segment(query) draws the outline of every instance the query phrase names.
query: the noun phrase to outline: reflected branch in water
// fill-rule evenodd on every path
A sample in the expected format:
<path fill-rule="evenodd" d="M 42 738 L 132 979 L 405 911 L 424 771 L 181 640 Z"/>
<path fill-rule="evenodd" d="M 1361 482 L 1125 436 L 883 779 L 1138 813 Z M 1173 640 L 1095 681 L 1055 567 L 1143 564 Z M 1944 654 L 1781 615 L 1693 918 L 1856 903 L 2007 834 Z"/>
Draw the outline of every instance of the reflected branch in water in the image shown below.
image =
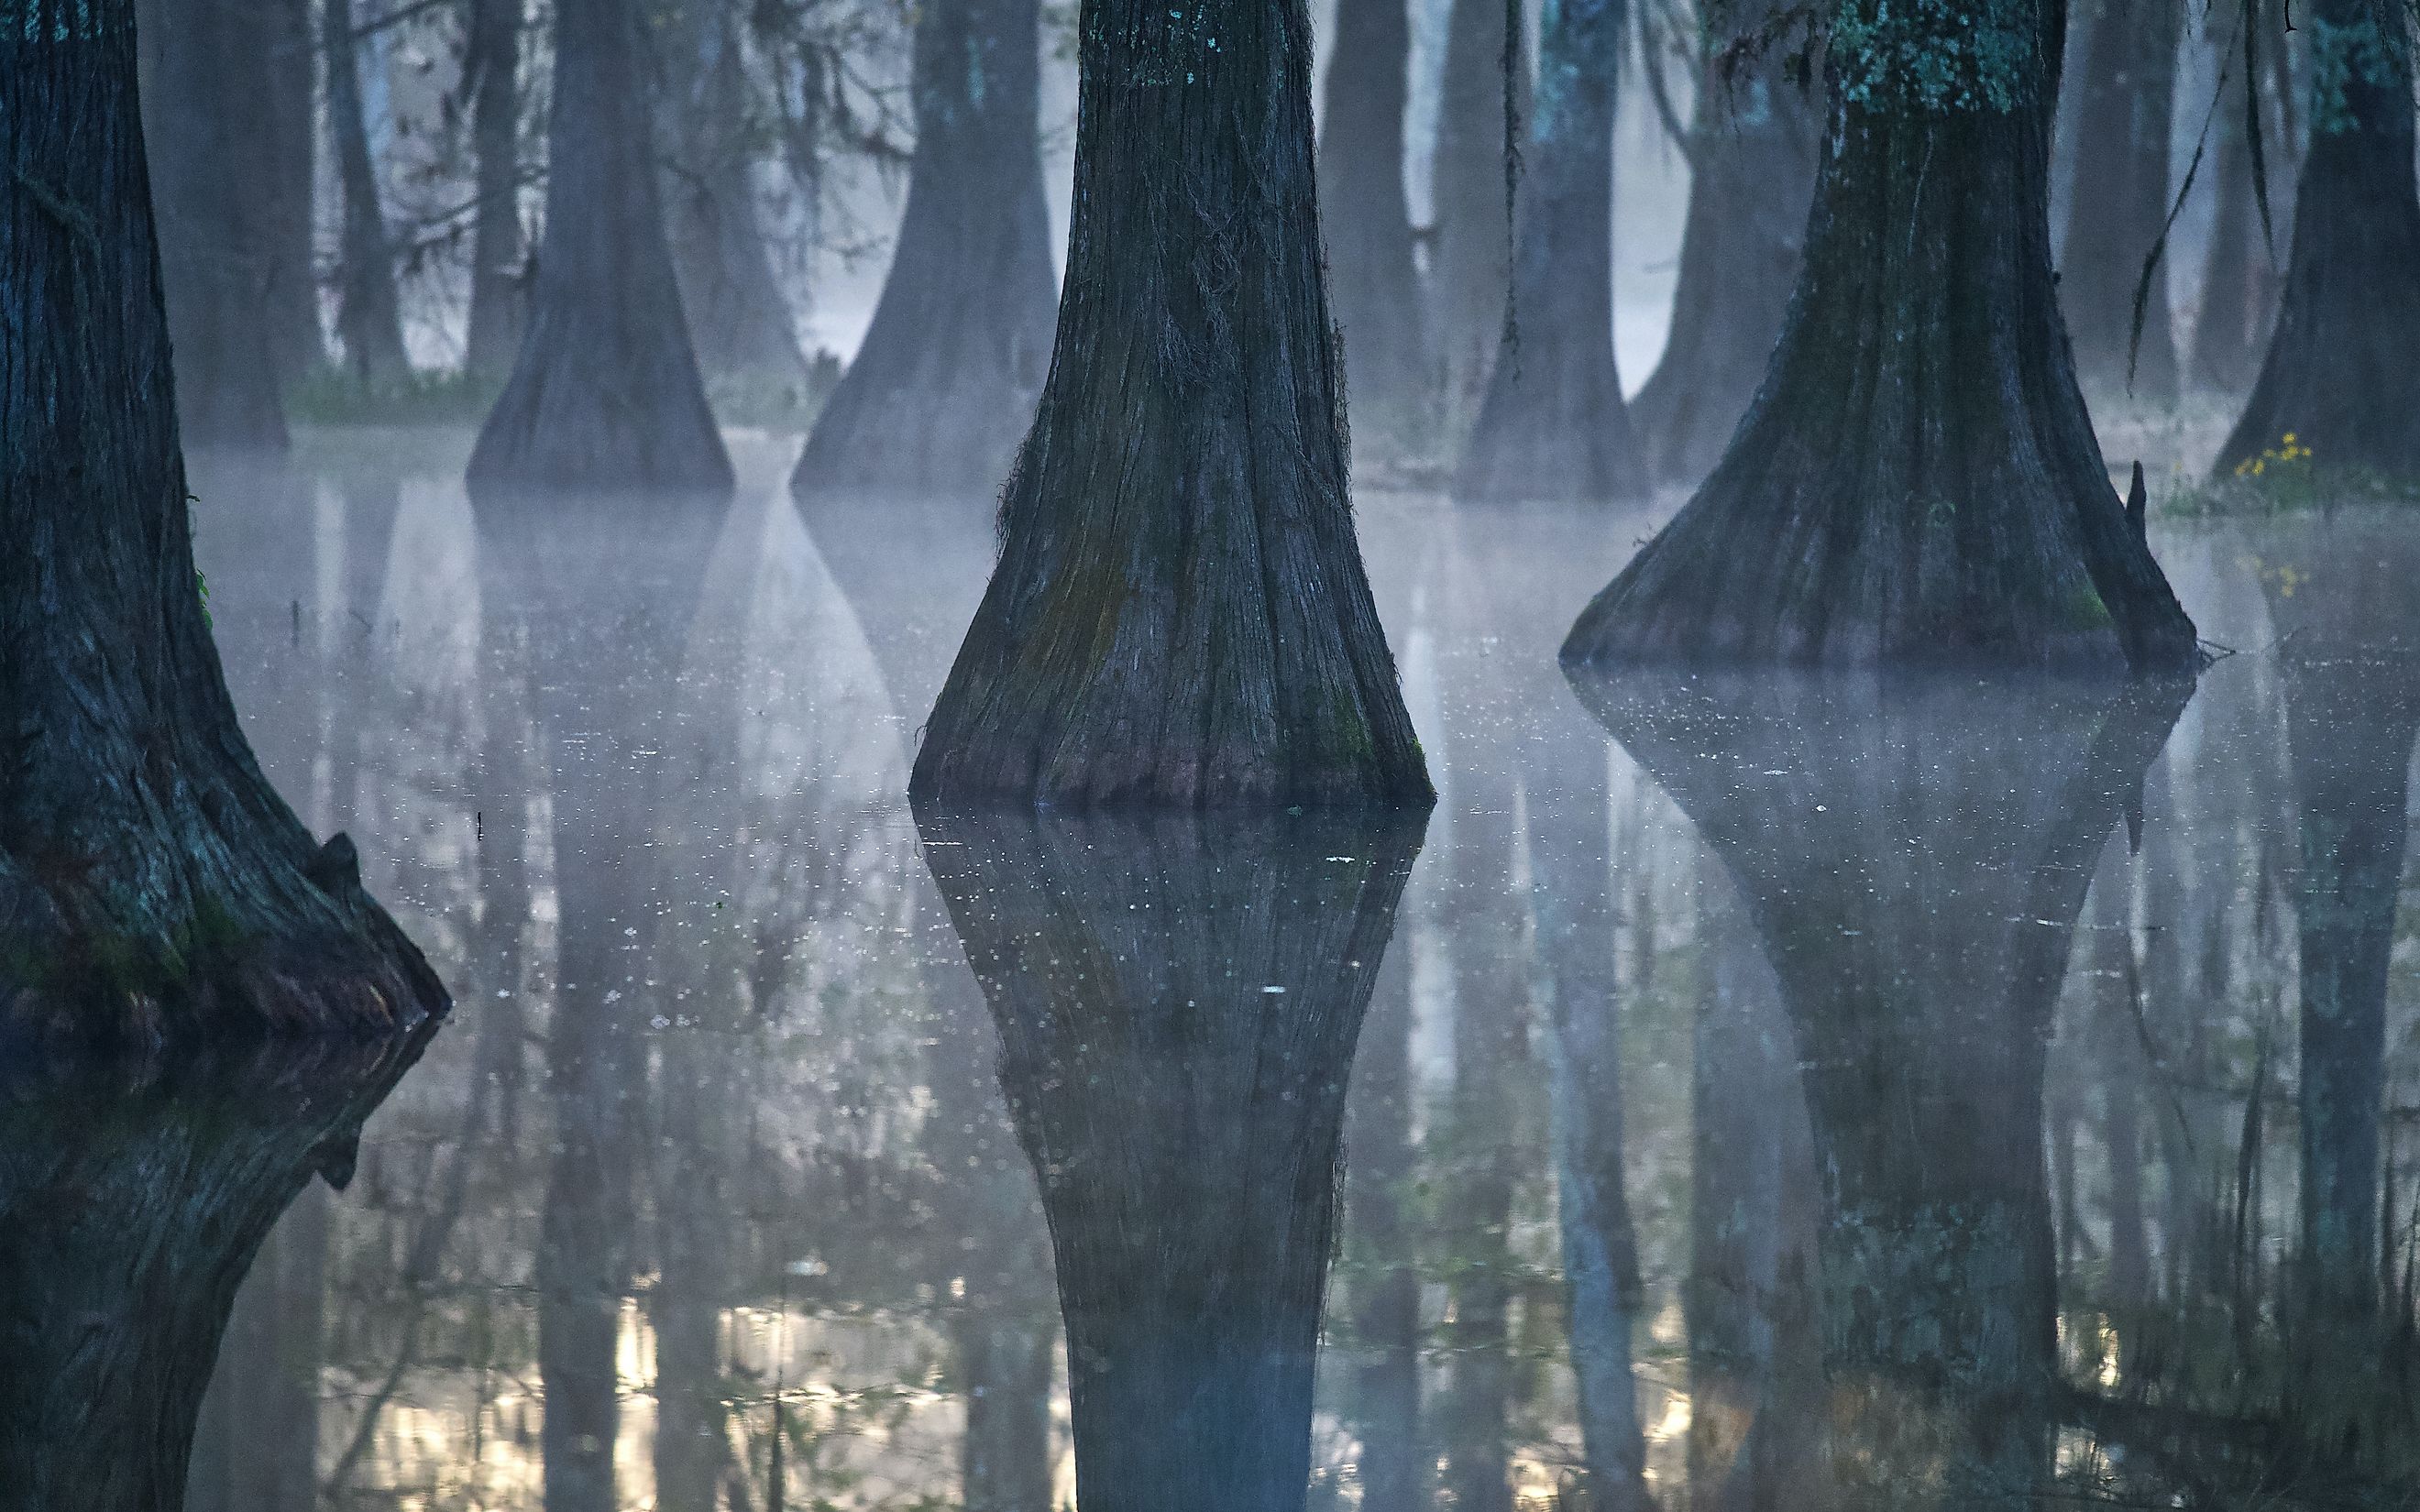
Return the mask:
<path fill-rule="evenodd" d="M 1424 822 L 1419 816 L 1082 816 L 919 812 L 928 859 L 1001 1034 L 1001 1078 L 1020 1139 L 1040 1179 L 1068 1340 L 1078 1498 L 1085 1511 L 1300 1508 L 1308 1484 L 1313 1366 L 1335 1227 L 1345 1092 L 1354 1048 Z"/>

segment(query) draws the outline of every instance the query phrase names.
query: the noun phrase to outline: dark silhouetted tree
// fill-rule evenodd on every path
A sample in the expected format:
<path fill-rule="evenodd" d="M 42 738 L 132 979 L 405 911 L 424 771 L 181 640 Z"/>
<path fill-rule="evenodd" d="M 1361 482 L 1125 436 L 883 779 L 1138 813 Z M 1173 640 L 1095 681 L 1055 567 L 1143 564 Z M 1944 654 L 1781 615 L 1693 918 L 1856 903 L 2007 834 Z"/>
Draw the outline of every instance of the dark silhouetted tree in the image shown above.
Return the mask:
<path fill-rule="evenodd" d="M 929 722 L 910 791 L 950 800 L 992 794 L 1075 805 L 1431 801 L 1430 789 L 1367 584 L 1349 513 L 1334 333 L 1326 314 L 1312 172 L 1309 26 L 1302 0 L 1182 12 L 1135 0 L 1103 0 L 1082 28 L 1072 249 L 1050 378 L 1003 501 L 1001 558 Z"/>
<path fill-rule="evenodd" d="M 1725 50 L 1777 12 L 1771 0 L 1710 11 L 1708 21 L 1730 18 L 1728 28 L 1706 27 L 1687 146 L 1691 180 L 1670 322 L 1664 354 L 1629 406 L 1632 429 L 1657 480 L 1697 481 L 1715 466 L 1765 375 L 1803 252 L 1822 117 L 1810 87 L 1786 79 L 1778 59 L 1753 52 L 1729 58 Z"/>
<path fill-rule="evenodd" d="M 1365 455 L 1396 459 L 1424 450 L 1435 400 L 1432 360 L 1404 172 L 1411 38 L 1406 0 L 1340 0 L 1323 96 L 1317 163 L 1334 314 L 1342 336 L 1356 446 Z"/>
<path fill-rule="evenodd" d="M 323 0 L 322 23 L 329 117 L 342 203 L 336 333 L 343 344 L 345 366 L 355 380 L 372 392 L 392 390 L 409 379 L 411 367 L 404 341 L 393 249 L 386 227 L 361 76 L 361 39 L 357 34 L 351 0 Z"/>
<path fill-rule="evenodd" d="M 1453 486 L 1457 498 L 1492 501 L 1644 498 L 1650 487 L 1623 403 L 1612 345 L 1612 131 L 1616 85 L 1629 13 L 1625 0 L 1544 0 L 1519 240 L 1512 282 L 1516 323 L 1508 326 Z"/>
<path fill-rule="evenodd" d="M 13 946 L 0 977 L 0 1016 L 35 1014 L 80 1032 L 148 1031 L 188 1022 L 275 1024 L 295 1028 L 390 1026 L 441 1008 L 444 995 L 416 951 L 361 888 L 349 841 L 315 842 L 261 776 L 231 708 L 197 584 L 138 104 L 132 6 L 117 1 L 23 7 L 0 46 L 0 161 L 14 164 L 0 218 L 0 529 L 15 543 L 0 570 L 0 724 L 8 732 L 0 795 L 0 918 Z"/>
<path fill-rule="evenodd" d="M 501 382 L 509 375 L 522 338 L 526 301 L 522 281 L 526 253 L 520 213 L 520 36 L 523 9 L 520 0 L 469 0 L 463 67 L 471 108 L 476 208 L 473 212 L 471 288 L 464 367 L 474 377 Z"/>
<path fill-rule="evenodd" d="M 1430 277 L 1434 312 L 1432 336 L 1445 431 L 1450 440 L 1468 435 L 1501 341 L 1505 302 L 1512 270 L 1506 196 L 1504 73 L 1507 40 L 1505 0 L 1450 0 L 1433 167 L 1433 218 Z M 1516 116 L 1527 109 L 1528 74 L 1525 60 L 1512 61 Z"/>
<path fill-rule="evenodd" d="M 180 402 L 178 422 L 186 444 L 207 448 L 283 450 L 287 442 L 272 321 L 261 317 L 272 275 L 259 188 L 280 178 L 229 171 L 228 165 L 273 163 L 278 90 L 252 84 L 264 39 L 256 19 L 240 0 L 138 0 L 144 60 L 145 114 L 162 277 L 164 281 Z"/>
<path fill-rule="evenodd" d="M 884 290 L 860 350 L 820 415 L 793 476 L 794 492 L 855 486 L 990 496 L 1001 486 L 1029 426 L 1048 363 L 1054 282 L 1038 143 L 1039 5 L 1036 0 L 939 0 L 922 8 L 914 30 L 913 89 L 917 134 L 908 203 Z M 1147 172 L 1138 155 L 1123 171 Z"/>
<path fill-rule="evenodd" d="M 560 0 L 556 7 L 553 95 L 546 224 L 526 331 L 511 377 L 480 432 L 467 470 L 473 491 L 649 490 L 727 495 L 734 478 L 692 353 L 660 212 L 650 122 L 648 74 L 635 0 Z"/>
<path fill-rule="evenodd" d="M 1849 664 L 1942 662 L 2109 671 L 2189 669 L 2198 655 L 2193 627 L 2113 488 L 2075 379 L 2053 281 L 2047 220 L 2048 148 L 2064 8 L 2049 0 L 1993 0 L 1978 21 L 1941 3 L 1904 8 L 1854 0 L 1832 17 L 1826 56 L 1831 110 L 1800 281 L 1766 379 L 1728 453 L 1690 503 L 1586 609 L 1563 648 L 1573 664 L 1700 658 Z"/>
<path fill-rule="evenodd" d="M 665 88 L 665 208 L 676 275 L 698 363 L 706 378 L 749 389 L 802 392 L 807 378 L 791 308 L 778 283 L 759 218 L 753 169 L 761 151 L 737 6 L 694 3 L 681 8 L 656 36 Z"/>
<path fill-rule="evenodd" d="M 2409 354 L 2420 348 L 2420 182 L 2414 182 L 2415 127 L 2411 20 L 2403 8 L 2363 0 L 2314 0 L 2309 9 L 2309 142 L 2300 175 L 2286 283 L 2260 374 L 2216 465 L 2224 471 L 2277 446 L 2288 432 L 2314 454 L 2311 466 L 2322 471 L 2374 474 L 2406 482 L 2420 478 L 2420 391 Z"/>

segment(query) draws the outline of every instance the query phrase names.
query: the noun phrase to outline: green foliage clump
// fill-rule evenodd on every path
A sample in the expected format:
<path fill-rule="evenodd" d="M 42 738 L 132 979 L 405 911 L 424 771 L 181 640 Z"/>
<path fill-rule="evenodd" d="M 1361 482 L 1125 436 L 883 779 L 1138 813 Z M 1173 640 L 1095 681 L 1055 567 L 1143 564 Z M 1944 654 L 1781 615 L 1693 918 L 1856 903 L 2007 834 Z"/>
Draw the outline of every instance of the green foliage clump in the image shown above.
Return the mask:
<path fill-rule="evenodd" d="M 1829 46 L 1842 100 L 1864 108 L 1913 108 L 1932 112 L 2012 110 L 2029 92 L 2028 67 L 2037 46 L 2028 7 L 2012 0 L 1840 0 L 1829 27 Z"/>
<path fill-rule="evenodd" d="M 317 367 L 289 388 L 285 398 L 289 418 L 298 424 L 324 425 L 417 425 L 476 424 L 483 420 L 502 388 L 502 381 L 456 370 L 417 372 L 397 384 L 372 384 L 336 366 Z"/>

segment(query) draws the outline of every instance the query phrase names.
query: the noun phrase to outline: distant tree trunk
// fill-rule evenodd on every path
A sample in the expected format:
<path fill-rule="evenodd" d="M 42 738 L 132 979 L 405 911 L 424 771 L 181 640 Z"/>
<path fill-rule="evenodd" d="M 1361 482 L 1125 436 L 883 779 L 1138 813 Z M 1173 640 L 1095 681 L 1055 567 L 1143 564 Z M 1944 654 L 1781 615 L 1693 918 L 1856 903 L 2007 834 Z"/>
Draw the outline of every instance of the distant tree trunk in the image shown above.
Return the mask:
<path fill-rule="evenodd" d="M 635 0 L 557 0 L 547 225 L 527 329 L 512 375 L 483 427 L 469 462 L 468 478 L 475 491 L 646 490 L 727 497 L 735 479 L 706 400 L 682 312 L 658 195 L 644 49 Z"/>
<path fill-rule="evenodd" d="M 509 375 L 522 338 L 527 294 L 522 284 L 526 253 L 520 213 L 520 54 L 522 0 L 470 0 L 464 69 L 471 79 L 475 193 L 472 275 L 465 366 L 473 377 L 501 382 Z"/>
<path fill-rule="evenodd" d="M 2046 212 L 2048 135 L 2064 8 L 2048 0 L 2011 0 L 1977 40 L 1934 10 L 1902 14 L 1875 0 L 1854 0 L 1837 20 L 1826 63 L 1834 100 L 1799 285 L 1764 385 L 1722 462 L 1689 504 L 1584 611 L 1563 649 L 1567 663 L 1707 659 L 1831 664 L 1948 663 L 2182 671 L 2198 661 L 2194 629 L 2112 487 L 2070 361 L 2052 276 Z M 1901 60 L 1914 48 L 1954 59 L 1947 75 L 1913 72 Z"/>
<path fill-rule="evenodd" d="M 1714 469 L 1766 374 L 1801 260 L 1822 120 L 1808 88 L 1784 81 L 1771 57 L 1748 57 L 1725 73 L 1721 49 L 1773 13 L 1772 0 L 1732 8 L 1733 24 L 1705 37 L 1689 134 L 1690 198 L 1683 227 L 1672 315 L 1663 357 L 1629 406 L 1632 427 L 1658 481 L 1696 481 Z"/>
<path fill-rule="evenodd" d="M 1333 1242 L 1344 1105 L 1353 1049 L 1419 838 L 1420 820 L 1244 822 L 993 814 L 947 817 L 920 809 L 926 853 L 1000 1029 L 1000 1077 L 1016 1130 L 1040 1181 L 1066 1329 L 1078 1490 L 1086 1512 L 1300 1512 L 1311 1469 L 1313 1368 Z"/>
<path fill-rule="evenodd" d="M 315 248 L 314 199 L 317 130 L 316 50 L 311 23 L 311 0 L 271 0 L 259 51 L 267 69 L 262 102 L 273 114 L 268 172 L 259 178 L 266 215 L 261 234 L 269 262 L 266 297 L 270 344 L 281 387 L 287 386 L 324 363 L 326 352 L 319 314 Z"/>
<path fill-rule="evenodd" d="M 388 1026 L 442 1008 L 443 994 L 418 953 L 361 889 L 349 840 L 318 847 L 260 774 L 235 717 L 199 595 L 138 113 L 132 7 L 121 0 L 25 10 L 23 35 L 0 44 L 0 161 L 17 165 L 0 208 L 0 530 L 16 544 L 0 566 L 0 917 L 14 946 L 0 974 L 0 1017 L 34 1014 L 84 1033 L 156 1030 L 168 1022 L 266 1022 L 298 1029 Z"/>
<path fill-rule="evenodd" d="M 736 7 L 695 4 L 678 11 L 679 23 L 659 39 L 667 88 L 666 214 L 676 275 L 699 365 L 706 378 L 803 393 L 807 370 L 798 344 L 795 316 L 778 284 L 758 218 L 752 169 L 760 148 L 751 133 L 749 90 Z"/>
<path fill-rule="evenodd" d="M 1430 283 L 1435 312 L 1432 331 L 1448 456 L 1453 455 L 1474 422 L 1502 336 L 1503 316 L 1512 270 L 1505 197 L 1503 65 L 1506 44 L 1506 0 L 1450 0 L 1433 167 L 1433 232 Z M 1527 113 L 1528 69 L 1517 56 L 1513 62 L 1516 111 Z"/>
<path fill-rule="evenodd" d="M 1037 420 L 1004 494 L 1000 563 L 929 723 L 910 790 L 932 799 L 1006 794 L 1063 804 L 1428 803 L 1433 797 L 1363 572 L 1348 506 L 1333 332 L 1327 320 L 1312 174 L 1309 26 L 1302 0 L 1211 12 L 1103 0 L 1082 33 L 1074 225 L 1059 341 Z"/>
<path fill-rule="evenodd" d="M 1411 38 L 1407 0 L 1340 0 L 1324 90 L 1317 167 L 1335 318 L 1342 336 L 1355 442 L 1363 455 L 1396 460 L 1422 449 L 1433 408 L 1431 356 L 1404 170 Z"/>
<path fill-rule="evenodd" d="M 791 481 L 795 492 L 847 487 L 991 495 L 1008 476 L 1048 368 L 1054 284 L 1038 143 L 1039 8 L 1036 0 L 939 0 L 922 9 L 916 28 L 913 76 L 917 136 L 908 197 L 889 277 L 861 348 L 822 411 Z M 1111 146 L 1125 172 L 1172 177 L 1176 167 L 1127 141 Z M 1084 55 L 1093 70 L 1109 43 L 1092 36 L 1088 16 Z M 1085 97 L 1088 117 L 1101 115 L 1097 83 Z M 1148 261 L 1140 243 L 1118 247 L 1118 255 Z M 1069 278 L 1104 276 L 1071 260 Z M 1079 196 L 1079 223 L 1093 208 Z"/>
<path fill-rule="evenodd" d="M 2415 124 L 2411 36 L 2402 19 L 2362 0 L 2312 0 L 2308 30 L 2312 53 L 2310 137 L 2300 176 L 2286 285 L 2259 378 L 2216 464 L 2222 476 L 2294 433 L 2321 472 L 2420 480 L 2420 382 L 2410 355 L 2420 348 L 2420 182 L 2414 182 Z"/>
<path fill-rule="evenodd" d="M 288 443 L 270 322 L 261 317 L 270 281 L 256 183 L 228 166 L 274 162 L 268 107 L 273 92 L 247 84 L 263 38 L 240 0 L 137 0 L 143 28 L 148 141 L 160 235 L 158 248 L 178 380 L 180 433 L 189 443 L 201 448 L 283 450 Z M 98 14 L 114 15 L 125 0 L 109 0 Z"/>
<path fill-rule="evenodd" d="M 2145 260 L 2163 235 L 2170 206 L 2169 160 L 2175 87 L 2184 0 L 2102 0 L 2101 16 L 2091 32 L 2078 116 L 2076 182 L 2059 265 L 2059 293 L 2080 378 L 2113 393 L 2127 390 L 2155 403 L 2172 402 L 2178 393 L 2178 361 L 2167 298 L 2167 256 L 2156 268 L 2145 303 L 2139 353 L 2130 374 L 2129 348 L 2134 296 Z"/>
<path fill-rule="evenodd" d="M 2248 389 L 2257 375 L 2275 306 L 2276 280 L 2257 211 L 2252 158 L 2241 80 L 2231 69 L 2214 131 L 2220 135 L 2213 163 L 2215 206 L 2192 347 L 2192 381 L 2205 389 L 2233 395 Z M 2273 98 L 2285 60 L 2284 37 L 2264 26 L 2263 122 L 2274 122 Z M 2266 164 L 2273 193 L 2281 141 L 2271 146 Z M 2219 11 L 2209 22 L 2222 49 L 2228 45 Z"/>
<path fill-rule="evenodd" d="M 2091 979 L 2089 1040 L 2096 1047 L 2092 1072 L 2102 1103 L 2102 1140 L 2108 1170 L 2109 1272 L 2106 1295 L 2118 1313 L 2122 1368 L 2132 1372 L 2138 1343 L 2126 1320 L 2141 1321 L 2142 1311 L 2153 1299 L 2142 1179 L 2142 1089 L 2154 1072 L 2142 1055 L 2142 991 L 2133 935 L 2131 874 L 2127 851 L 2115 839 L 2104 849 L 2087 903 L 2091 933 L 2084 959 Z"/>
<path fill-rule="evenodd" d="M 351 0 L 322 0 L 329 115 L 342 199 L 337 333 L 344 346 L 346 369 L 369 392 L 391 392 L 410 378 L 411 366 L 404 343 L 393 251 L 381 209 L 378 170 L 372 154 L 360 72 L 360 42 L 355 34 Z"/>
<path fill-rule="evenodd" d="M 1517 328 L 1507 332 L 1490 376 L 1482 405 L 1454 481 L 1456 497 L 1480 501 L 1638 499 L 1650 488 L 1624 405 L 1612 344 L 1612 132 L 1616 85 L 1628 20 L 1627 0 L 1544 0 L 1537 87 L 1513 289 Z"/>

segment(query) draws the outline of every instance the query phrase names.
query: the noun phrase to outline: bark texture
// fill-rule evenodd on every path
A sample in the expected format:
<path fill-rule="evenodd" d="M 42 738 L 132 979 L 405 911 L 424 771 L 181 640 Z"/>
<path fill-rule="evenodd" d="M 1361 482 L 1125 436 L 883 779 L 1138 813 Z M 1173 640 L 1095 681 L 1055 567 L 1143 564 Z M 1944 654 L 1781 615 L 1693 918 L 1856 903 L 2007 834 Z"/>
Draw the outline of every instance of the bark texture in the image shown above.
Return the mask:
<path fill-rule="evenodd" d="M 501 382 L 510 374 L 522 336 L 527 298 L 523 281 L 526 252 L 520 208 L 520 52 L 522 7 L 519 0 L 470 0 L 463 69 L 470 83 L 476 200 L 465 365 L 470 374 Z"/>
<path fill-rule="evenodd" d="M 1521 227 L 1512 290 L 1519 325 L 1507 330 L 1453 485 L 1457 498 L 1478 501 L 1640 499 L 1650 487 L 1623 402 L 1612 343 L 1612 133 L 1616 84 L 1629 13 L 1625 0 L 1544 0 Z"/>
<path fill-rule="evenodd" d="M 2167 296 L 2167 257 L 2155 270 L 2145 304 L 2139 348 L 2130 375 L 2129 349 L 2134 297 L 2145 260 L 2163 234 L 2170 206 L 2169 154 L 2184 0 L 2103 0 L 2092 26 L 2080 89 L 2075 186 L 2062 250 L 2059 291 L 2079 374 L 2086 382 L 2164 404 L 2178 393 L 2178 359 Z"/>
<path fill-rule="evenodd" d="M 1309 1476 L 1313 1367 L 1335 1227 L 1345 1091 L 1353 1051 L 1422 822 L 1029 816 L 954 817 L 919 810 L 928 856 L 1001 1036 L 1001 1079 L 1017 1132 L 1041 1183 L 1067 1335 L 1078 1494 L 1087 1512 L 1278 1512 L 1303 1507 Z"/>
<path fill-rule="evenodd" d="M 1946 663 L 2105 671 L 2189 670 L 2199 656 L 2193 627 L 2114 491 L 2073 374 L 2052 277 L 2046 208 L 2048 141 L 2062 8 L 2042 0 L 1996 0 L 1975 33 L 1930 9 L 1905 13 L 1864 0 L 1843 11 L 1827 55 L 1832 108 L 1799 285 L 1764 385 L 1720 465 L 1684 509 L 1584 611 L 1562 650 L 1572 664 L 1692 660 L 1843 664 Z M 1909 60 L 1946 54 L 1945 73 Z"/>
<path fill-rule="evenodd" d="M 1697 481 L 1714 468 L 1764 378 L 1801 260 L 1822 125 L 1821 110 L 1809 88 L 1786 82 L 1770 57 L 1752 57 L 1727 70 L 1715 59 L 1720 50 L 1774 13 L 1769 0 L 1731 8 L 1734 24 L 1706 36 L 1689 133 L 1690 198 L 1683 228 L 1671 320 L 1663 357 L 1629 405 L 1632 427 L 1657 480 Z"/>
<path fill-rule="evenodd" d="M 690 331 L 701 369 L 710 380 L 802 392 L 808 373 L 796 335 L 796 319 L 777 280 L 758 216 L 753 167 L 759 153 L 737 8 L 695 4 L 682 8 L 658 39 L 667 87 L 666 210 L 675 268 Z"/>
<path fill-rule="evenodd" d="M 443 994 L 417 952 L 361 888 L 351 844 L 340 836 L 318 847 L 262 777 L 235 718 L 199 594 L 137 100 L 132 7 L 119 3 L 35 7 L 0 49 L 0 161 L 17 165 L 0 203 L 0 530 L 15 544 L 0 565 L 0 1019 L 34 1020 L 73 1033 L 152 1032 L 189 1022 L 307 1028 L 390 1028 L 442 1008 Z"/>
<path fill-rule="evenodd" d="M 351 0 L 323 0 L 322 23 L 329 115 L 342 203 L 336 332 L 343 345 L 346 370 L 371 393 L 396 388 L 408 379 L 411 371 L 404 341 L 394 257 L 381 208 L 378 166 L 373 155 L 361 71 L 362 58 Z"/>
<path fill-rule="evenodd" d="M 635 0 L 561 0 L 556 8 L 553 96 L 546 225 L 527 329 L 511 377 L 481 430 L 467 470 L 473 490 L 574 491 L 645 489 L 727 495 L 734 485 L 731 465 L 707 404 L 682 311 L 659 199 L 641 29 Z"/>
<path fill-rule="evenodd" d="M 267 70 L 261 102 L 271 113 L 268 168 L 257 180 L 262 208 L 261 249 L 267 258 L 264 309 L 271 355 L 281 385 L 289 385 L 326 361 L 326 347 L 320 321 L 315 247 L 315 192 L 317 147 L 316 52 L 311 24 L 311 0 L 254 0 L 262 29 L 257 50 Z"/>
<path fill-rule="evenodd" d="M 184 1056 L 166 1062 L 13 1062 L 0 1089 L 0 1344 L 10 1361 L 0 1392 L 0 1500 L 46 1512 L 168 1512 L 184 1505 L 196 1423 L 238 1288 L 272 1225 L 316 1173 L 338 1184 L 349 1179 L 361 1123 L 418 1056 L 426 1032 L 394 1043 L 284 1048 L 238 1058 Z M 253 1423 L 254 1434 L 284 1427 Z"/>
<path fill-rule="evenodd" d="M 1049 364 L 1054 281 L 1038 142 L 1039 8 L 1037 0 L 939 0 L 921 10 L 914 43 L 913 85 L 917 137 L 908 202 L 891 270 L 864 342 L 816 421 L 793 479 L 795 492 L 851 486 L 992 496 L 1009 475 Z M 1109 17 L 1087 15 L 1086 56 L 1103 45 L 1089 33 L 1119 24 Z M 1097 116 L 1098 85 L 1084 97 L 1089 114 Z M 1143 172 L 1137 154 L 1125 171 Z"/>
<path fill-rule="evenodd" d="M 1433 798 L 1351 529 L 1334 339 L 1320 265 L 1308 74 L 1311 42 L 1303 0 L 1222 5 L 1180 14 L 1136 0 L 1106 0 L 1088 15 L 1081 40 L 1074 231 L 1052 374 L 1004 498 L 1000 563 L 930 720 L 910 791 L 951 801 L 980 793 L 1066 804 L 1427 803 Z"/>
<path fill-rule="evenodd" d="M 1339 0 L 1323 98 L 1316 169 L 1323 204 L 1333 312 L 1342 340 L 1357 445 L 1363 455 L 1395 459 L 1424 451 L 1434 397 L 1426 316 L 1404 177 L 1411 35 L 1407 0 Z"/>
<path fill-rule="evenodd" d="M 180 401 L 179 423 L 187 443 L 207 448 L 282 450 L 288 444 L 271 323 L 261 316 L 272 274 L 258 189 L 266 179 L 229 170 L 231 164 L 262 165 L 273 161 L 275 91 L 246 85 L 262 37 L 241 0 L 138 0 L 143 38 L 146 132 Z M 92 7 L 98 25 L 125 13 L 123 0 Z"/>
<path fill-rule="evenodd" d="M 2057 1304 L 2048 1173 L 2042 1152 L 2044 1050 L 2093 863 L 2192 692 L 2181 679 L 2114 686 L 1917 679 L 1896 683 L 1756 672 L 1695 677 L 1637 673 L 1580 686 L 1581 696 L 1685 810 L 1737 884 L 1776 977 L 1794 1037 L 1822 1185 L 1817 1242 L 1828 1446 L 1819 1484 L 1799 1493 L 1805 1505 L 1854 1507 L 2026 1506 L 2053 1472 Z"/>
<path fill-rule="evenodd" d="M 2310 134 L 2299 181 L 2287 279 L 2260 375 L 2216 464 L 2222 476 L 2294 433 L 2317 471 L 2411 483 L 2420 479 L 2420 385 L 2409 357 L 2420 347 L 2420 181 L 2416 181 L 2412 42 L 2401 12 L 2360 0 L 2315 0 L 2309 12 Z"/>

